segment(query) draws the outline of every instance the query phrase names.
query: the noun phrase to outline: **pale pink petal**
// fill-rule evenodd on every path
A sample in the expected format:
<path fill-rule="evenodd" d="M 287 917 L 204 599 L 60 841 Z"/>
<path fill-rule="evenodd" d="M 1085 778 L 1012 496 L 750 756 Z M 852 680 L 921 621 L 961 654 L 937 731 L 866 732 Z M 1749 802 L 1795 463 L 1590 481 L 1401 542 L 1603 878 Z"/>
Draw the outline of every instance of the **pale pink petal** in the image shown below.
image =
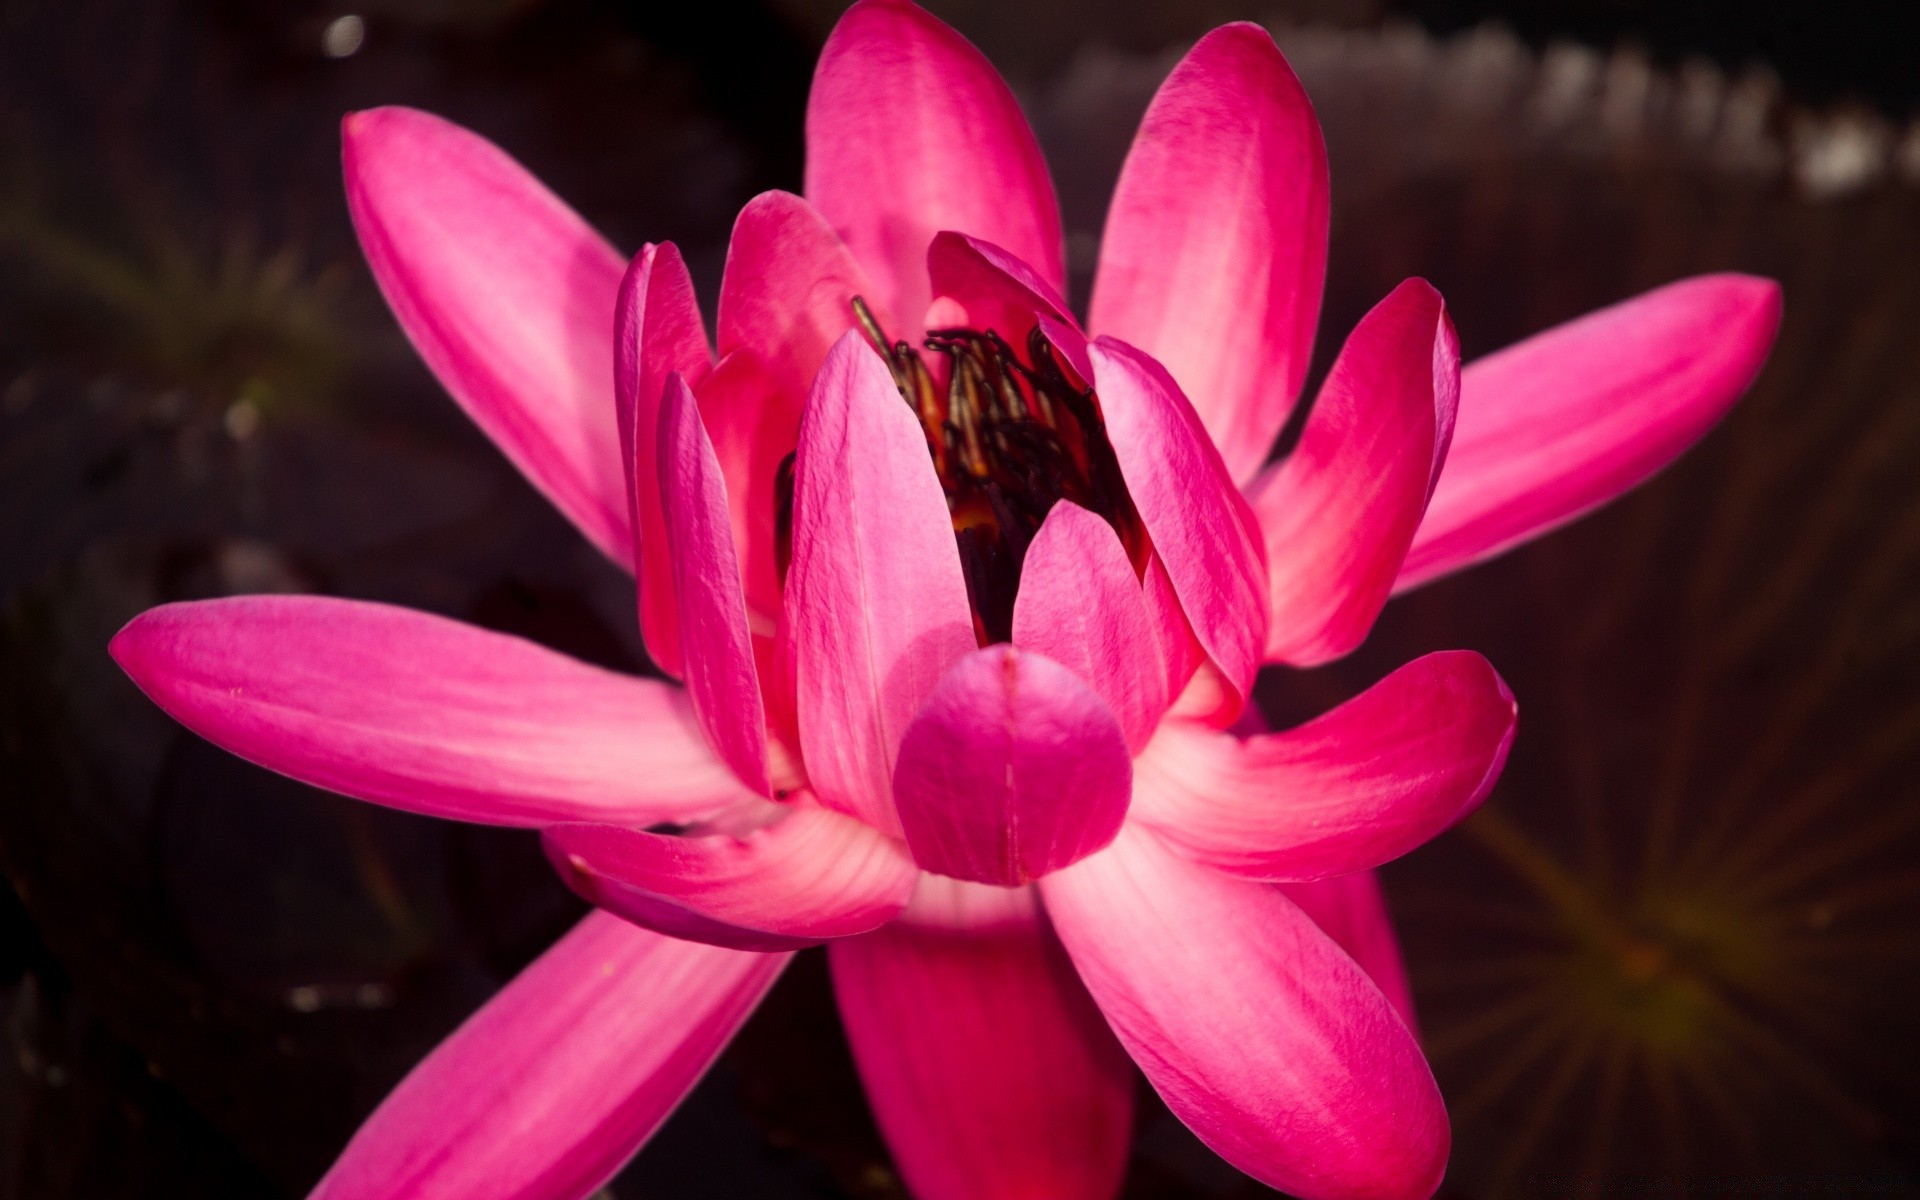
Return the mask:
<path fill-rule="evenodd" d="M 1496 555 L 1563 524 L 1647 480 L 1705 434 L 1753 383 L 1773 343 L 1781 315 L 1780 287 L 1770 280 L 1732 273 L 1684 279 L 1552 329 L 1468 365 L 1462 374 L 1459 418 L 1448 460 L 1395 586 L 1403 590 Z"/>
<path fill-rule="evenodd" d="M 894 779 L 894 799 L 907 841 L 920 865 L 941 875 L 1013 887 L 1080 859 L 1110 842 L 1126 815 L 1132 768 L 1125 739 L 1111 710 L 1077 675 L 1043 655 L 995 643 L 956 662 L 902 737 Z"/>
<path fill-rule="evenodd" d="M 1293 730 L 1240 737 L 1191 724 L 1166 721 L 1136 762 L 1133 814 L 1190 859 L 1252 879 L 1302 881 L 1341 875 L 1381 865 L 1425 843 L 1477 808 L 1499 775 L 1513 737 L 1516 710 L 1512 695 L 1486 659 L 1470 651 L 1432 653 L 1400 668 L 1358 697 Z"/>
<path fill-rule="evenodd" d="M 720 464 L 704 431 L 694 397 L 677 373 L 668 378 L 660 416 L 658 467 L 678 624 L 684 650 L 684 674 L 689 697 L 711 746 L 748 787 L 770 795 L 766 719 Z"/>
<path fill-rule="evenodd" d="M 430 114 L 403 108 L 382 108 L 350 114 L 342 124 L 343 163 L 349 209 L 369 265 L 403 329 L 444 386 L 525 476 L 612 559 L 629 564 L 632 546 L 615 414 L 610 333 L 623 260 L 584 221 L 501 150 L 470 132 Z"/>
<path fill-rule="evenodd" d="M 1108 215 L 1090 310 L 1090 329 L 1125 340 L 1162 362 L 1192 401 L 1235 481 L 1244 483 L 1259 468 L 1297 399 L 1310 359 L 1325 273 L 1329 216 L 1327 159 L 1317 119 L 1301 85 L 1265 30 L 1244 22 L 1219 28 L 1202 39 L 1166 80 L 1147 112 L 1122 171 Z"/>
<path fill-rule="evenodd" d="M 750 599 L 755 608 L 771 617 L 781 606 L 774 547 L 775 479 L 781 460 L 795 448 L 800 415 L 816 372 L 833 343 L 854 324 L 852 298 L 863 295 L 886 330 L 895 328 L 890 315 L 845 245 L 807 201 L 788 192 L 771 191 L 751 199 L 735 220 L 719 299 L 717 337 L 721 361 L 707 386 L 696 390 L 732 493 Z"/>
<path fill-rule="evenodd" d="M 793 549 L 782 622 L 783 660 L 794 683 L 801 745 L 812 784 L 824 802 L 893 834 L 900 831 L 892 800 L 893 761 L 907 726 L 953 663 L 976 648 L 972 618 L 946 503 L 917 418 L 900 397 L 884 361 L 852 330 L 836 344 L 819 373 L 800 430 L 794 492 Z"/>
<path fill-rule="evenodd" d="M 1110 848 L 1040 882 L 1046 909 L 1075 966 L 1118 1037 L 1176 1116 L 1225 1159 L 1257 1180 L 1305 1199 L 1431 1197 L 1444 1171 L 1450 1138 L 1441 1097 L 1412 1033 L 1368 976 L 1278 888 L 1220 874 L 1186 859 L 1131 822 Z"/>
<path fill-rule="evenodd" d="M 616 309 L 614 346 L 617 410 L 636 545 L 639 620 L 648 653 L 660 669 L 676 678 L 681 677 L 683 655 L 658 473 L 657 441 L 661 398 L 669 375 L 680 374 L 690 387 L 699 385 L 709 372 L 711 359 L 690 276 L 677 249 L 671 242 L 645 248 L 634 260 L 620 285 Z"/>
<path fill-rule="evenodd" d="M 905 917 L 871 935 L 834 942 L 827 949 L 843 1020 L 874 1114 L 909 1191 L 920 1200 L 1111 1200 L 1119 1188 L 1129 1145 L 1133 1081 L 1129 1065 L 1041 917 L 1031 889 L 1010 890 L 926 875 Z"/>
<path fill-rule="evenodd" d="M 1026 263 L 990 242 L 945 230 L 935 237 L 928 251 L 927 263 L 934 295 L 958 302 L 965 314 L 965 326 L 997 332 L 1024 354 L 1026 338 L 1039 316 L 1070 325 L 1076 324 L 1058 290 Z"/>
<path fill-rule="evenodd" d="M 1121 541 L 1108 522 L 1064 499 L 1056 503 L 1026 551 L 1013 615 L 1012 638 L 1014 646 L 1042 654 L 1072 671 L 1101 697 L 1117 718 L 1132 752 L 1146 744 L 1168 703 L 1166 666 L 1158 649 L 1155 618 Z"/>
<path fill-rule="evenodd" d="M 1220 719 L 1229 724 L 1249 693 L 1267 635 L 1266 571 L 1254 518 L 1186 398 L 1159 364 L 1127 344 L 1103 336 L 1085 348 L 1105 423 L 1126 485 L 1196 639 L 1235 693 Z M 1055 343 L 1072 342 L 1055 323 L 1044 326 Z"/>
<path fill-rule="evenodd" d="M 1033 266 L 1057 293 L 1065 288 L 1063 246 L 1058 207 L 1043 158 L 1012 93 L 988 61 L 958 33 L 907 0 L 861 0 L 842 17 L 821 53 L 807 107 L 805 192 L 875 280 L 882 303 L 902 322 L 917 324 L 930 299 L 925 256 L 935 232 L 953 230 L 987 239 Z"/>
<path fill-rule="evenodd" d="M 1322 386 L 1296 448 L 1249 489 L 1265 542 L 1272 616 L 1265 647 L 1267 660 L 1307 667 L 1347 654 L 1363 640 L 1389 596 L 1432 489 L 1436 462 L 1445 452 L 1439 436 L 1450 425 L 1458 375 L 1457 344 L 1442 299 L 1424 280 L 1410 279 L 1374 307 L 1353 331 Z"/>
<path fill-rule="evenodd" d="M 1376 872 L 1370 870 L 1318 881 L 1278 885 L 1282 891 L 1367 972 L 1411 1030 L 1418 1032 L 1412 994 L 1404 962 Z"/>
<path fill-rule="evenodd" d="M 522 827 L 576 819 L 642 824 L 700 818 L 750 795 L 706 746 L 680 689 L 582 664 L 521 639 L 389 605 L 320 597 L 260 596 L 164 605 L 136 617 L 113 640 L 110 653 L 143 691 L 183 725 L 232 753 L 304 782 L 374 803 L 454 819 Z"/>
<path fill-rule="evenodd" d="M 709 828 L 700 825 L 679 836 L 603 824 L 562 824 L 542 831 L 548 856 L 572 888 L 592 903 L 655 931 L 740 949 L 767 950 L 789 949 L 873 930 L 903 911 L 920 872 L 899 843 L 857 820 L 821 807 L 804 794 L 789 803 L 743 806 Z"/>
<path fill-rule="evenodd" d="M 789 956 L 745 953 L 661 937 L 603 913 L 592 913 L 481 1008 L 413 1070 L 373 1113 L 311 1195 L 310 1200 L 417 1200 L 428 1196 L 470 1200 L 581 1200 L 606 1182 L 648 1139 L 712 1063 L 776 978 Z"/>

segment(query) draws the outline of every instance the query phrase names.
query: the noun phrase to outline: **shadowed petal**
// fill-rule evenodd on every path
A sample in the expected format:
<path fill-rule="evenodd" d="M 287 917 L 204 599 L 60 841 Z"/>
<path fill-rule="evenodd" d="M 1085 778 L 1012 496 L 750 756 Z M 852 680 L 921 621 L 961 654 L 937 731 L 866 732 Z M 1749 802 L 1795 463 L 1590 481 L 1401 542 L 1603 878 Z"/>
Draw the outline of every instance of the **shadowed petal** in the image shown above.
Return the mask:
<path fill-rule="evenodd" d="M 1229 724 L 1249 693 L 1267 635 L 1266 573 L 1254 519 L 1190 405 L 1159 364 L 1127 344 L 1103 336 L 1084 348 L 1108 431 L 1129 492 L 1193 632 L 1210 660 L 1219 668 L 1233 693 L 1220 717 Z M 1051 340 L 1071 342 L 1058 324 L 1045 325 Z"/>
<path fill-rule="evenodd" d="M 1132 343 L 1164 364 L 1192 402 L 1236 483 L 1246 481 L 1259 468 L 1297 399 L 1308 366 L 1324 280 L 1329 219 L 1327 161 L 1318 123 L 1303 89 L 1265 29 L 1244 22 L 1219 28 L 1200 40 L 1162 85 L 1143 121 L 1121 174 L 1107 218 L 1090 311 L 1090 329 Z"/>
<path fill-rule="evenodd" d="M 749 788 L 770 795 L 766 718 L 733 539 L 725 485 L 718 460 L 706 436 L 695 400 L 677 373 L 668 378 L 660 418 L 658 467 L 680 634 L 683 641 L 685 686 L 711 746 Z"/>
<path fill-rule="evenodd" d="M 113 640 L 109 651 L 137 685 L 178 721 L 229 752 L 311 785 L 408 811 L 489 824 L 532 826 L 576 819 L 642 824 L 703 817 L 750 795 L 706 746 L 680 689 L 591 667 L 519 638 L 394 606 L 324 597 L 258 596 L 163 605 L 134 618 Z"/>
<path fill-rule="evenodd" d="M 1031 265 L 1057 292 L 1064 290 L 1065 273 L 1058 207 L 1043 158 L 1011 91 L 983 55 L 952 29 L 906 0 L 861 0 L 842 17 L 821 53 L 807 107 L 805 192 L 873 278 L 881 301 L 903 325 L 916 330 L 930 298 L 925 255 L 935 232 L 952 230 L 987 239 Z"/>
<path fill-rule="evenodd" d="M 342 122 L 343 163 L 350 214 L 369 264 L 400 325 L 443 385 L 524 475 L 613 560 L 627 566 L 633 551 L 614 406 L 610 333 L 622 258 L 562 202 L 501 150 L 470 132 L 430 114 L 398 107 L 355 112 Z"/>
<path fill-rule="evenodd" d="M 1074 862 L 1109 842 L 1125 818 L 1132 769 L 1125 740 L 1110 708 L 1072 671 L 1036 653 L 997 643 L 961 659 L 932 693 L 901 741 L 894 779 L 896 807 L 914 858 L 927 870 L 962 879 L 1012 887 Z"/>
<path fill-rule="evenodd" d="M 1071 326 L 1077 324 L 1056 289 L 1027 264 L 990 242 L 946 230 L 935 237 L 928 251 L 928 268 L 934 295 L 956 301 L 966 313 L 966 326 L 998 332 L 1024 355 L 1027 335 L 1040 315 Z"/>
<path fill-rule="evenodd" d="M 1010 890 L 926 875 L 905 917 L 872 934 L 831 943 L 827 954 L 852 1051 L 878 1122 L 909 1191 L 921 1200 L 1111 1200 L 1118 1190 L 1127 1155 L 1134 1083 L 1128 1063 L 1048 930 L 1030 889 Z"/>
<path fill-rule="evenodd" d="M 639 618 L 648 653 L 659 668 L 676 679 L 683 675 L 683 653 L 662 504 L 657 442 L 661 398 L 669 375 L 680 374 L 690 387 L 698 386 L 709 373 L 711 360 L 690 277 L 676 246 L 665 243 L 648 247 L 634 259 L 620 285 L 615 317 L 615 375 L 618 392 L 618 417 L 635 531 Z"/>
<path fill-rule="evenodd" d="M 1421 279 L 1409 279 L 1372 309 L 1349 336 L 1310 413 L 1297 448 L 1249 489 L 1266 547 L 1271 619 L 1265 648 L 1267 660 L 1308 667 L 1342 656 L 1362 642 L 1388 597 L 1432 491 L 1436 467 L 1447 451 L 1441 436 L 1452 424 L 1458 389 L 1458 347 L 1440 295 Z"/>
<path fill-rule="evenodd" d="M 1369 870 L 1312 882 L 1276 885 L 1367 972 L 1409 1028 L 1419 1033 L 1408 975 L 1376 872 Z"/>
<path fill-rule="evenodd" d="M 704 1072 L 771 986 L 788 956 L 743 953 L 663 937 L 594 912 L 504 988 L 413 1070 L 372 1114 L 309 1200 L 394 1200 L 441 1197 L 469 1200 L 579 1200 L 603 1184 L 644 1144 Z"/>
<path fill-rule="evenodd" d="M 1013 644 L 1062 664 L 1093 688 L 1118 719 L 1131 752 L 1146 744 L 1167 705 L 1167 669 L 1156 640 L 1159 634 L 1143 588 L 1116 533 L 1104 520 L 1066 500 L 1056 503 L 1026 551 L 1013 617 Z"/>
<path fill-rule="evenodd" d="M 663 933 L 740 949 L 785 950 L 872 930 L 897 916 L 905 907 L 919 872 L 898 843 L 857 820 L 800 798 L 791 804 L 766 803 L 736 810 L 710 831 L 699 827 L 682 837 L 602 824 L 555 825 L 543 831 L 543 845 L 562 877 L 584 898 L 639 925 Z"/>
<path fill-rule="evenodd" d="M 1449 457 L 1395 586 L 1401 591 L 1499 554 L 1582 515 L 1650 478 L 1706 433 L 1750 386 L 1771 348 L 1781 317 L 1780 288 L 1773 281 L 1734 273 L 1684 279 L 1539 334 L 1470 364 L 1462 372 L 1459 417 Z"/>
<path fill-rule="evenodd" d="M 976 647 L 967 595 L 945 500 L 916 416 L 902 401 L 886 365 L 855 330 L 833 348 L 819 374 L 800 431 L 795 471 L 793 549 L 782 628 L 785 664 L 795 685 L 801 746 L 810 778 L 822 801 L 890 833 L 900 831 L 893 807 L 893 765 L 901 736 L 951 665 Z"/>
<path fill-rule="evenodd" d="M 1277 888 L 1220 874 L 1175 854 L 1146 829 L 1131 822 L 1109 849 L 1040 882 L 1047 911 L 1077 970 L 1119 1038 L 1174 1113 L 1227 1161 L 1262 1182 L 1306 1199 L 1431 1197 L 1444 1171 L 1450 1136 L 1438 1089 L 1409 1029 L 1366 974 Z"/>
<path fill-rule="evenodd" d="M 1470 651 L 1433 653 L 1402 667 L 1359 696 L 1296 729 L 1240 737 L 1189 724 L 1166 722 L 1137 761 L 1133 813 L 1184 855 L 1217 869 L 1254 879 L 1301 881 L 1343 875 L 1391 861 L 1449 828 L 1479 805 L 1497 778 L 1511 744 L 1516 710 L 1511 694 L 1486 659 Z"/>

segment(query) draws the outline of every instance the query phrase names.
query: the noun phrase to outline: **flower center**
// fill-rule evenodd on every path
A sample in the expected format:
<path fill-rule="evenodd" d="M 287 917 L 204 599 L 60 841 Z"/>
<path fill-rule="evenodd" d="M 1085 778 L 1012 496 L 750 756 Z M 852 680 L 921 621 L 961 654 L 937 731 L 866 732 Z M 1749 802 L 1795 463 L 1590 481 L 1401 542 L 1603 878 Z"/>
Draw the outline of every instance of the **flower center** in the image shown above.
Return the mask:
<path fill-rule="evenodd" d="M 851 303 L 862 330 L 887 362 L 902 396 L 918 418 L 947 501 L 980 644 L 1011 641 L 1014 603 L 1026 550 L 1054 504 L 1064 498 L 1104 518 L 1122 539 L 1137 573 L 1144 571 L 1149 544 L 1122 477 L 1092 388 L 1082 383 L 1036 326 L 1027 336 L 1024 356 L 993 329 L 946 328 L 928 331 L 923 348 L 941 357 L 931 367 L 908 341 L 889 342 L 862 298 Z M 776 555 L 783 580 L 790 555 L 794 454 L 781 463 L 776 482 Z"/>

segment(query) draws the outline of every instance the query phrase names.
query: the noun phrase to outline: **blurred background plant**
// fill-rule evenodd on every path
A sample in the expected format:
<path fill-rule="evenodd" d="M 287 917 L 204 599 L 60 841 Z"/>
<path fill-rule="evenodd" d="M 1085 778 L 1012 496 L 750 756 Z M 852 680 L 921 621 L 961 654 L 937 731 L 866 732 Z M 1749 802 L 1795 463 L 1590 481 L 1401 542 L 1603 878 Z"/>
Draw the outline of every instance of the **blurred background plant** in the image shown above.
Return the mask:
<path fill-rule="evenodd" d="M 1417 652 L 1458 645 L 1488 652 L 1521 696 L 1524 724 L 1509 771 L 1482 815 L 1386 872 L 1437 1070 L 1457 1121 L 1449 1195 L 1920 1195 L 1920 804 L 1920 484 L 1920 83 L 1916 18 L 1877 4 L 1638 3 L 1633 0 L 931 1 L 1011 74 L 1054 162 L 1082 298 L 1108 191 L 1138 114 L 1185 40 L 1226 18 L 1267 19 L 1317 101 L 1333 157 L 1335 228 L 1320 370 L 1358 314 L 1406 274 L 1425 274 L 1447 295 L 1470 356 L 1681 273 L 1738 268 L 1780 277 L 1789 301 L 1781 345 L 1753 397 L 1661 483 L 1525 551 L 1397 602 L 1352 662 L 1263 680 L 1260 700 L 1281 721 L 1318 712 Z M 336 123 L 346 110 L 396 101 L 441 111 L 506 145 L 620 246 L 676 239 L 712 303 L 732 213 L 759 189 L 798 186 L 805 83 L 841 0 L 722 0 L 686 7 L 593 0 L 379 0 L 346 7 L 202 0 L 20 0 L 0 11 L 0 857 L 0 1197 L 299 1196 L 400 1073 L 579 912 L 524 834 L 460 828 L 338 801 L 239 763 L 177 729 L 119 677 L 103 647 L 125 618 L 159 600 L 286 588 L 392 600 L 527 635 L 598 663 L 644 670 L 627 583 L 570 532 L 460 417 L 401 339 L 360 262 L 339 192 Z M 712 1077 L 609 1192 L 618 1197 L 901 1196 L 855 1084 L 817 957 L 805 954 Z M 1145 1095 L 1128 1198 L 1254 1195 Z"/>

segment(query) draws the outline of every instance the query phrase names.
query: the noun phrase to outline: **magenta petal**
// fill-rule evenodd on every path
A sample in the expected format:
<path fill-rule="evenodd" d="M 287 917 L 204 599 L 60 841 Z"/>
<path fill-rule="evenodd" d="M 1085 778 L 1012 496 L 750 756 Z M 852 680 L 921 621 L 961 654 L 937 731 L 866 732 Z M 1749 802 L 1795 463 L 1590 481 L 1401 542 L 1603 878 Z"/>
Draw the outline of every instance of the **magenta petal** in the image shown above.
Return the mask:
<path fill-rule="evenodd" d="M 1265 541 L 1272 617 L 1265 648 L 1267 659 L 1307 667 L 1347 654 L 1363 640 L 1389 596 L 1432 490 L 1436 464 L 1445 453 L 1441 432 L 1452 425 L 1458 375 L 1457 343 L 1440 295 L 1421 279 L 1402 283 L 1361 320 L 1337 358 L 1307 420 L 1298 446 L 1249 490 Z"/>
<path fill-rule="evenodd" d="M 766 720 L 720 464 L 705 433 L 694 398 L 677 373 L 668 379 L 660 416 L 658 467 L 680 634 L 684 649 L 684 676 L 689 695 L 711 746 L 748 787 L 770 795 Z"/>
<path fill-rule="evenodd" d="M 1133 1081 L 1129 1065 L 1041 917 L 1031 889 L 1007 890 L 927 875 L 904 918 L 870 935 L 831 943 L 828 954 L 843 1020 L 874 1114 L 907 1187 L 920 1200 L 1111 1200 L 1119 1188 L 1129 1145 Z"/>
<path fill-rule="evenodd" d="M 1298 728 L 1243 738 L 1180 722 L 1166 722 L 1137 761 L 1133 814 L 1187 856 L 1214 868 L 1253 879 L 1300 881 L 1337 876 L 1381 865 L 1423 844 L 1476 809 L 1496 781 L 1512 740 L 1516 710 L 1512 695 L 1487 660 L 1471 651 L 1433 653 L 1402 667 L 1359 696 Z"/>
<path fill-rule="evenodd" d="M 1445 1168 L 1450 1138 L 1441 1097 L 1412 1033 L 1368 976 L 1276 887 L 1222 875 L 1177 854 L 1132 822 L 1109 849 L 1039 883 L 1047 911 L 1078 971 L 1120 1040 L 1177 1117 L 1227 1161 L 1262 1182 L 1302 1198 L 1424 1198 L 1433 1195 Z"/>
<path fill-rule="evenodd" d="M 115 636 L 110 651 L 135 683 L 181 724 L 239 756 L 312 785 L 380 804 L 452 819 L 521 826 L 584 820 L 644 824 L 702 818 L 750 795 L 706 747 L 680 689 L 582 664 L 527 641 L 402 608 L 330 597 L 260 596 L 164 605 L 140 615 Z"/>
<path fill-rule="evenodd" d="M 1085 348 L 1103 415 L 1126 485 L 1197 641 L 1237 695 L 1221 718 L 1229 723 L 1249 693 L 1267 636 L 1266 571 L 1254 518 L 1190 404 L 1160 365 L 1127 344 L 1103 336 Z M 1049 337 L 1060 338 L 1059 326 L 1048 325 Z"/>
<path fill-rule="evenodd" d="M 1283 884 L 1278 887 L 1367 972 L 1411 1030 L 1418 1031 L 1411 989 L 1403 959 L 1376 871 L 1369 870 L 1312 882 Z"/>
<path fill-rule="evenodd" d="M 1123 734 L 1108 706 L 1071 670 L 1036 653 L 997 643 L 961 659 L 940 683 L 901 740 L 895 775 L 895 801 L 908 844 L 921 867 L 960 879 L 1012 887 L 1079 860 L 1110 842 L 1126 815 L 1131 780 L 1131 763 Z"/>
<path fill-rule="evenodd" d="M 676 246 L 667 243 L 649 247 L 636 257 L 621 283 L 615 315 L 615 373 L 618 390 L 617 416 L 626 454 L 625 465 L 636 546 L 639 620 L 648 653 L 660 669 L 677 679 L 682 673 L 682 647 L 658 472 L 659 407 L 668 376 L 678 373 L 691 387 L 700 384 L 709 372 L 711 360 L 690 277 Z"/>
<path fill-rule="evenodd" d="M 620 256 L 570 209 L 495 145 L 440 118 L 403 107 L 354 112 L 342 124 L 343 158 L 349 209 L 369 265 L 402 327 L 443 385 L 525 476 L 612 559 L 630 562 L 629 512 L 614 414 L 610 329 L 623 264 Z"/>
<path fill-rule="evenodd" d="M 1244 23 L 1216 29 L 1197 44 L 1168 77 L 1147 112 L 1122 171 L 1108 214 L 1091 306 L 1089 328 L 1139 347 L 1165 365 L 1191 400 L 1236 482 L 1244 482 L 1259 468 L 1297 399 L 1308 366 L 1324 280 L 1329 219 L 1327 162 L 1318 122 L 1301 85 L 1264 28 Z"/>
<path fill-rule="evenodd" d="M 732 815 L 722 824 L 741 827 L 691 831 L 680 837 L 603 824 L 552 825 L 542 833 L 547 853 L 568 884 L 593 904 L 659 932 L 741 949 L 768 950 L 789 949 L 873 930 L 903 911 L 920 872 L 898 843 L 855 819 L 824 808 L 803 797 L 789 804 L 765 803 Z"/>
<path fill-rule="evenodd" d="M 1012 93 L 989 62 L 960 35 L 920 8 L 903 0 L 862 0 L 845 13 L 821 53 L 808 103 L 805 194 L 840 234 L 878 286 L 880 300 L 896 319 L 916 329 L 930 298 L 925 255 L 935 233 L 951 229 L 986 239 L 1032 265 L 1057 293 L 1065 289 L 1063 246 L 1058 207 L 1043 158 Z"/>
<path fill-rule="evenodd" d="M 1102 519 L 1066 500 L 1056 503 L 1026 551 L 1013 617 L 1012 644 L 1058 662 L 1091 686 L 1117 717 L 1131 752 L 1145 745 L 1167 706 L 1167 669 L 1156 640 L 1159 634 L 1143 588 L 1115 531 Z"/>
<path fill-rule="evenodd" d="M 309 1200 L 411 1200 L 428 1196 L 481 1200 L 579 1200 L 602 1185 L 643 1145 L 706 1070 L 777 977 L 788 956 L 742 953 L 663 937 L 595 912 L 521 973 L 407 1075 L 360 1129 Z"/>
<path fill-rule="evenodd" d="M 934 296 L 952 299 L 963 307 L 968 327 L 995 331 L 1024 351 L 1026 334 L 1034 327 L 1037 315 L 1072 327 L 1077 325 L 1057 290 L 1028 265 L 997 245 L 946 230 L 935 237 L 928 251 L 928 268 Z"/>
<path fill-rule="evenodd" d="M 893 808 L 893 765 L 902 734 L 952 664 L 976 648 L 971 612 L 944 496 L 916 416 L 901 400 L 887 366 L 855 330 L 837 342 L 818 375 L 800 431 L 795 468 L 793 546 L 781 632 L 787 669 L 794 682 L 801 745 L 810 778 L 822 801 L 890 833 L 900 830 Z"/>
<path fill-rule="evenodd" d="M 1734 273 L 1684 279 L 1544 332 L 1468 365 L 1462 373 L 1458 423 L 1446 465 L 1395 586 L 1403 590 L 1496 555 L 1582 515 L 1651 477 L 1704 435 L 1751 385 L 1771 348 L 1781 317 L 1781 291 L 1774 281 Z"/>

